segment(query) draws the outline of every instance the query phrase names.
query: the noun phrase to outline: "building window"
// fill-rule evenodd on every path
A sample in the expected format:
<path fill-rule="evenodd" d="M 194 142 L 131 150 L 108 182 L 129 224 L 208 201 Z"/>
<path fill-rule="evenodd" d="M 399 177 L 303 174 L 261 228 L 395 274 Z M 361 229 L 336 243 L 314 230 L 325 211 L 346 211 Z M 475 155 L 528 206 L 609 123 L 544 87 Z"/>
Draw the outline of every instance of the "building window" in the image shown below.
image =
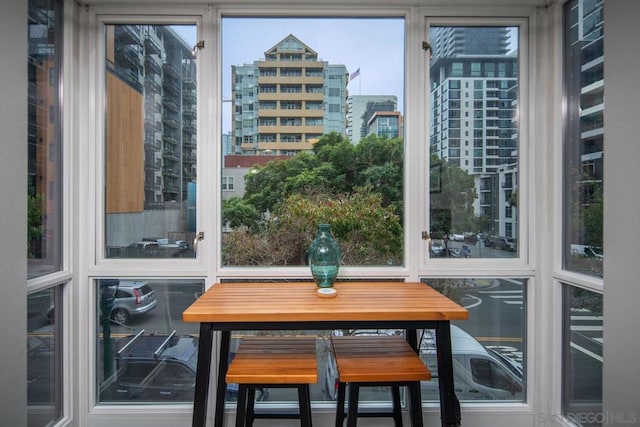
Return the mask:
<path fill-rule="evenodd" d="M 223 176 L 222 179 L 222 190 L 225 191 L 233 191 L 234 189 L 234 177 L 230 176 Z"/>
<path fill-rule="evenodd" d="M 594 7 L 583 8 L 583 2 L 571 1 L 565 4 L 565 96 L 567 103 L 565 122 L 564 187 L 564 269 L 601 277 L 603 273 L 603 187 L 604 127 L 602 118 L 604 106 L 604 80 L 602 74 L 604 62 L 594 60 L 604 57 L 603 41 L 604 35 L 602 29 L 588 37 L 584 36 L 584 26 L 596 26 L 601 29 L 603 25 L 602 2 L 595 2 Z M 597 80 L 600 84 L 592 85 Z M 593 257 L 592 253 L 600 254 Z"/>
<path fill-rule="evenodd" d="M 517 220 L 517 211 L 500 195 L 497 183 L 500 178 L 500 171 L 482 165 L 511 165 L 516 171 L 518 163 L 517 150 L 505 151 L 491 150 L 483 151 L 482 147 L 491 145 L 500 132 L 495 116 L 497 104 L 490 109 L 489 100 L 485 111 L 482 100 L 485 96 L 483 87 L 493 86 L 496 81 L 482 75 L 482 68 L 488 63 L 495 64 L 496 58 L 500 58 L 506 77 L 510 78 L 517 88 L 518 48 L 519 32 L 517 27 L 443 27 L 434 25 L 429 28 L 430 43 L 435 46 L 430 66 L 432 107 L 438 105 L 446 105 L 448 101 L 442 96 L 444 89 L 452 87 L 451 82 L 461 78 L 466 79 L 465 87 L 473 85 L 465 95 L 473 90 L 474 106 L 473 136 L 474 140 L 474 163 L 471 168 L 467 161 L 460 163 L 458 150 L 446 149 L 444 142 L 445 134 L 432 130 L 432 152 L 436 155 L 431 158 L 432 169 L 438 169 L 442 192 L 430 193 L 431 219 L 429 229 L 438 236 L 448 236 L 452 233 L 481 233 L 487 235 L 503 235 L 505 218 Z M 470 253 L 484 257 L 518 257 L 518 250 L 507 250 L 506 245 L 494 245 L 481 253 Z M 496 184 L 481 194 L 476 184 L 489 175 Z M 445 124 L 444 112 L 434 108 L 431 113 L 433 123 L 440 121 Z M 509 136 L 517 147 L 517 125 L 509 121 Z M 486 99 L 498 98 L 497 92 L 486 92 Z M 517 103 L 512 103 L 504 108 L 516 112 Z M 449 137 L 456 137 L 457 129 L 449 129 Z M 492 204 L 492 209 L 483 209 L 481 204 Z M 458 121 L 449 121 L 450 126 L 458 126 Z M 450 242 L 455 249 L 459 249 L 456 242 Z M 446 71 L 450 65 L 453 69 L 449 75 Z M 485 203 L 474 203 L 480 197 Z M 504 249 L 505 253 L 491 252 Z"/>
<path fill-rule="evenodd" d="M 62 365 L 63 356 L 62 349 L 62 292 L 63 284 L 55 287 L 33 293 L 27 296 L 28 327 L 27 336 L 27 414 L 28 426 L 52 425 L 63 416 Z"/>
<path fill-rule="evenodd" d="M 462 305 L 471 305 L 468 321 L 452 323 L 452 351 L 454 359 L 454 382 L 457 397 L 463 402 L 494 401 L 498 400 L 522 402 L 526 400 L 526 360 L 524 356 L 526 347 L 526 280 L 515 278 L 483 278 L 443 279 L 422 279 L 425 283 Z M 419 349 L 432 373 L 437 372 L 437 364 L 432 352 L 429 352 L 432 336 L 425 333 Z M 438 400 L 437 382 L 429 381 L 422 384 L 422 394 L 424 400 Z M 434 239 L 430 250 L 438 256 L 444 256 L 446 249 L 443 242 Z"/>
<path fill-rule="evenodd" d="M 603 426 L 602 397 L 603 339 L 603 313 L 602 308 L 603 298 L 601 294 L 584 289 L 564 284 L 563 301 L 563 338 L 562 357 L 563 361 L 562 392 L 562 412 L 565 417 L 580 426 L 587 427 Z"/>
<path fill-rule="evenodd" d="M 96 379 L 97 401 L 101 404 L 156 404 L 193 403 L 198 341 L 198 325 L 193 323 L 182 323 L 181 312 L 195 301 L 196 297 L 202 293 L 204 288 L 203 282 L 199 280 L 117 279 L 95 279 L 96 293 L 96 346 L 98 350 L 96 364 Z"/>
<path fill-rule="evenodd" d="M 61 95 L 62 81 L 62 1 L 52 0 L 29 1 L 28 12 L 28 108 L 28 183 L 27 187 L 28 215 L 27 234 L 28 278 L 34 278 L 60 270 L 62 265 L 62 147 L 62 99 Z"/>
<path fill-rule="evenodd" d="M 386 267 L 403 265 L 402 193 L 403 141 L 392 137 L 393 143 L 377 143 L 385 136 L 371 135 L 352 145 L 347 139 L 347 84 L 358 83 L 353 79 L 364 78 L 344 65 L 358 61 L 375 61 L 375 72 L 393 79 L 394 85 L 385 84 L 378 89 L 380 94 L 390 94 L 395 100 L 380 111 L 397 111 L 398 100 L 402 100 L 404 87 L 404 20 L 397 18 L 252 18 L 225 16 L 222 20 L 222 60 L 223 92 L 235 91 L 236 97 L 244 83 L 232 85 L 232 75 L 223 70 L 255 68 L 263 55 L 278 54 L 280 61 L 301 61 L 300 72 L 295 81 L 278 82 L 280 92 L 262 96 L 279 103 L 280 108 L 265 114 L 264 118 L 277 118 L 278 126 L 269 134 L 262 133 L 258 146 L 246 150 L 272 150 L 277 154 L 291 157 L 267 164 L 245 178 L 244 194 L 237 194 L 258 218 L 242 218 L 244 222 L 223 235 L 223 266 L 265 266 L 273 265 L 304 266 L 304 253 L 313 237 L 317 224 L 309 222 L 296 206 L 311 213 L 314 205 L 325 210 L 323 201 L 335 200 L 336 206 L 345 206 L 344 212 L 322 213 L 331 224 L 338 241 L 343 241 L 344 263 L 349 265 Z M 337 36 L 336 32 L 345 31 L 343 40 L 352 40 L 365 48 L 338 55 L 335 44 L 325 43 L 327 32 Z M 350 219 L 347 205 L 370 211 L 360 219 L 359 230 L 369 230 L 363 234 L 349 232 L 349 227 L 339 226 Z M 255 51 L 256 40 L 250 41 L 240 36 L 256 29 L 261 28 L 262 51 Z M 398 124 L 379 122 L 383 129 L 376 132 L 396 135 L 400 132 Z M 341 154 L 354 159 L 347 164 L 329 154 L 335 142 Z M 383 233 L 388 244 L 376 247 L 368 233 Z M 378 223 L 366 223 L 380 214 L 391 219 L 383 231 Z M 271 248 L 252 254 L 250 241 Z M 395 41 L 390 48 L 380 53 L 381 42 Z M 383 151 L 367 161 L 368 148 Z M 324 152 L 309 158 L 309 152 L 323 146 Z M 386 185 L 380 186 L 376 173 L 384 173 Z M 231 131 L 256 133 L 248 127 Z M 296 245 L 282 245 L 283 240 L 296 241 Z M 362 111 L 379 111 L 365 104 Z M 232 126 L 223 115 L 223 128 Z M 288 70 L 298 70 L 296 64 L 288 64 Z M 288 35 L 282 38 L 281 31 L 286 27 Z M 319 158 L 334 158 L 331 164 Z M 349 175 L 354 178 L 345 181 L 342 177 Z M 330 63 L 317 58 L 332 58 Z M 326 167 L 336 172 L 327 175 Z M 290 228 L 290 220 L 299 225 Z M 305 110 L 304 115 L 294 110 Z M 380 62 L 381 55 L 388 60 Z M 281 68 L 279 78 L 284 76 Z M 376 170 L 383 167 L 386 172 Z"/>
<path fill-rule="evenodd" d="M 106 83 L 105 88 L 105 210 L 104 249 L 106 258 L 157 257 L 195 257 L 194 250 L 174 251 L 175 241 L 193 241 L 195 224 L 197 153 L 197 125 L 196 58 L 187 39 L 195 39 L 196 25 L 183 25 L 111 24 L 104 27 L 105 52 L 104 65 Z M 158 249 L 144 250 L 151 239 L 157 239 Z M 254 121 L 243 117 L 242 124 L 246 126 Z"/>

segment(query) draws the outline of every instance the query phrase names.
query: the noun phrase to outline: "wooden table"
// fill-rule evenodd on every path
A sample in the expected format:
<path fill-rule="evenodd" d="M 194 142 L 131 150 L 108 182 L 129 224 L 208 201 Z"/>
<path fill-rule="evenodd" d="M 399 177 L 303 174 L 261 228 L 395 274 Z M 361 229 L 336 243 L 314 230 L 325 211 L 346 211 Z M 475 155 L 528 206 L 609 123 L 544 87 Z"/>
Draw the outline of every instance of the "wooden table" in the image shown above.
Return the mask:
<path fill-rule="evenodd" d="M 391 282 L 348 282 L 336 283 L 334 287 L 339 293 L 333 298 L 324 298 L 317 296 L 314 282 L 252 282 L 244 283 L 231 282 L 215 284 L 183 312 L 183 321 L 188 322 L 200 322 L 200 330 L 196 382 L 194 401 L 193 427 L 205 427 L 213 336 L 214 331 L 221 331 L 214 427 L 223 427 L 224 401 L 226 390 L 225 375 L 227 371 L 231 332 L 245 330 L 320 330 L 347 329 L 407 329 L 407 341 L 418 352 L 417 329 L 435 329 L 437 346 L 442 426 L 453 427 L 461 425 L 457 399 L 454 392 L 450 329 L 450 321 L 468 319 L 468 311 L 423 283 Z M 422 426 L 422 409 L 418 390 L 417 400 L 411 397 L 409 404 L 413 426 Z"/>

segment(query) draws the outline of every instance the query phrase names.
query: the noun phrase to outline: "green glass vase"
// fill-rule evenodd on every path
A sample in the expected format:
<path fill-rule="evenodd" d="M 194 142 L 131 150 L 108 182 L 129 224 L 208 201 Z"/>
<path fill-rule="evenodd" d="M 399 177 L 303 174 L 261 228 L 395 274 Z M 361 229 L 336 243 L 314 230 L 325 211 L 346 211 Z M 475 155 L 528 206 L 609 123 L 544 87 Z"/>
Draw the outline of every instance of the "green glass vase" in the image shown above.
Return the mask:
<path fill-rule="evenodd" d="M 331 232 L 330 224 L 319 224 L 317 233 L 308 251 L 309 266 L 316 285 L 321 288 L 328 288 L 332 287 L 338 274 L 341 256 L 340 249 Z"/>

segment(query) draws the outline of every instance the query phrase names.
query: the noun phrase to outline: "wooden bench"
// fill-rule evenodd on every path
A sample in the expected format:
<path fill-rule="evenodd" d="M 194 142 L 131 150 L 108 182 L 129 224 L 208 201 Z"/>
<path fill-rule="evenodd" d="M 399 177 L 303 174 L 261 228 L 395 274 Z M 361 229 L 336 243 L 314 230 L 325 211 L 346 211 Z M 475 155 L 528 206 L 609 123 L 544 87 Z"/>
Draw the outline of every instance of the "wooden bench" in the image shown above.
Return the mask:
<path fill-rule="evenodd" d="M 311 408 L 309 390 L 309 385 L 318 381 L 316 349 L 316 337 L 287 337 L 253 336 L 243 338 L 235 355 L 229 366 L 226 376 L 226 383 L 238 383 L 238 397 L 236 421 L 236 427 L 252 426 L 254 419 L 259 418 L 299 418 L 302 427 L 311 427 Z M 267 387 L 298 388 L 299 409 L 297 413 L 274 412 L 256 413 L 254 409 L 255 392 L 257 388 Z"/>
<path fill-rule="evenodd" d="M 345 416 L 346 385 L 349 384 L 349 396 L 347 422 L 347 427 L 356 427 L 357 417 L 393 417 L 396 427 L 402 426 L 402 420 L 400 398 L 400 386 L 408 386 L 410 390 L 410 410 L 415 411 L 413 419 L 421 419 L 420 381 L 431 379 L 431 374 L 419 357 L 403 337 L 387 336 L 340 336 L 331 338 L 339 377 L 336 416 L 336 427 L 342 427 Z M 358 412 L 359 388 L 366 386 L 386 386 L 391 387 L 392 395 L 392 412 Z"/>

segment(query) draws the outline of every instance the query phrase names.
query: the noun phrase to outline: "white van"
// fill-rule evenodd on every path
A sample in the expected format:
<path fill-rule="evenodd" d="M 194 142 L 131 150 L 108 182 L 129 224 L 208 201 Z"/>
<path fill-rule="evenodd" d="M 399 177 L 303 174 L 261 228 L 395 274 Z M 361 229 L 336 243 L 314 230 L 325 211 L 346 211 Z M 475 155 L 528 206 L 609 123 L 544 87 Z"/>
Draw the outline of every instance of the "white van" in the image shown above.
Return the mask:
<path fill-rule="evenodd" d="M 460 401 L 496 400 L 507 401 L 523 401 L 523 375 L 522 366 L 518 363 L 482 346 L 479 342 L 466 332 L 455 325 L 451 325 L 451 330 L 455 394 Z M 420 340 L 420 356 L 431 372 L 433 378 L 429 381 L 423 381 L 421 385 L 422 397 L 424 401 L 435 401 L 439 399 L 438 373 L 435 340 L 435 334 L 433 330 L 425 330 Z M 333 355 L 331 351 L 327 351 L 327 362 L 325 366 L 323 389 L 328 399 L 335 400 L 337 395 L 338 374 Z M 389 330 L 354 330 L 353 335 L 396 335 L 403 331 Z M 334 331 L 334 335 L 343 335 L 343 331 Z"/>
<path fill-rule="evenodd" d="M 520 364 L 507 358 L 484 347 L 468 333 L 455 325 L 451 325 L 451 332 L 454 378 L 454 387 L 456 395 L 460 401 L 493 400 L 522 401 L 524 388 L 523 372 Z M 435 336 L 432 331 L 426 331 L 421 341 L 420 357 L 426 363 L 432 374 L 432 381 L 422 382 L 422 396 L 424 400 L 439 400 L 438 373 L 435 345 Z"/>

